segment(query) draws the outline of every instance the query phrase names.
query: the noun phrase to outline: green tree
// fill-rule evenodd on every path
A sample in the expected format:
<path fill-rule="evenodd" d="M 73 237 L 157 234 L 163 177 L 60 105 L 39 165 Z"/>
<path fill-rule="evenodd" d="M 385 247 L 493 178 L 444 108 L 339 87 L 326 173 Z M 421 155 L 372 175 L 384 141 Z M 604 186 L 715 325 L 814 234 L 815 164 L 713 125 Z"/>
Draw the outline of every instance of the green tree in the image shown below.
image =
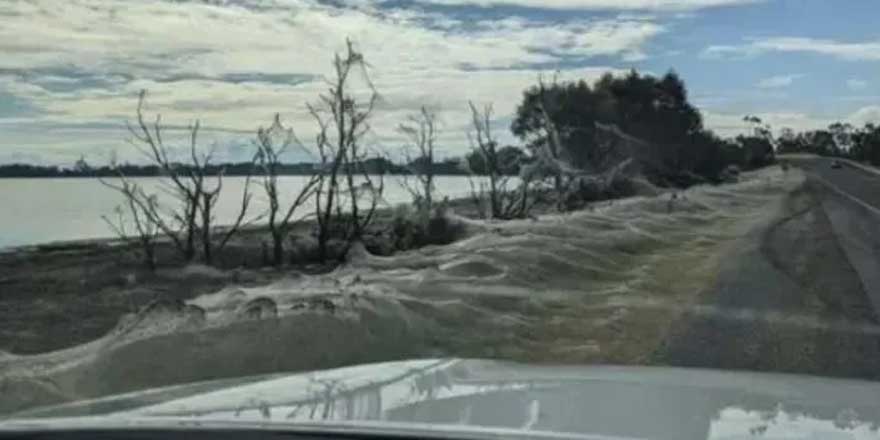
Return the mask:
<path fill-rule="evenodd" d="M 857 160 L 866 161 L 875 165 L 880 165 L 880 127 L 870 123 L 865 125 L 862 129 L 856 130 L 853 134 L 853 145 L 849 155 Z"/>
<path fill-rule="evenodd" d="M 842 155 L 847 153 L 852 147 L 854 127 L 851 124 L 847 123 L 836 122 L 828 126 L 828 130 L 834 142 L 834 149 L 835 147 L 834 155 Z"/>
<path fill-rule="evenodd" d="M 565 150 L 565 154 L 573 166 L 585 168 L 601 161 L 602 157 L 595 141 L 596 132 L 595 121 L 612 119 L 610 96 L 604 96 L 593 91 L 585 81 L 568 83 L 553 82 L 549 85 L 539 84 L 531 87 L 524 92 L 523 101 L 518 107 L 516 116 L 511 126 L 512 132 L 526 143 L 526 147 L 535 151 L 547 144 L 548 127 L 540 109 L 542 105 L 558 129 L 561 143 Z M 604 111 L 609 111 L 607 115 L 600 115 Z"/>
<path fill-rule="evenodd" d="M 685 84 L 675 72 L 670 72 L 659 78 L 633 71 L 622 77 L 606 74 L 591 87 L 584 81 L 561 83 L 555 81 L 547 85 L 542 82 L 526 91 L 511 127 L 514 134 L 522 139 L 531 150 L 548 142 L 548 125 L 540 110 L 542 105 L 558 134 L 559 143 L 572 166 L 591 171 L 600 170 L 610 166 L 618 153 L 609 143 L 601 141 L 601 130 L 597 130 L 597 123 L 619 127 L 622 132 L 646 142 L 651 148 L 637 153 L 647 173 L 659 178 L 684 172 L 694 172 L 697 161 L 693 160 L 694 149 L 702 148 L 698 141 L 705 138 L 700 114 L 689 101 Z"/>
<path fill-rule="evenodd" d="M 779 136 L 776 138 L 777 151 L 781 154 L 802 152 L 804 147 L 801 142 L 802 138 L 790 128 L 781 128 Z"/>

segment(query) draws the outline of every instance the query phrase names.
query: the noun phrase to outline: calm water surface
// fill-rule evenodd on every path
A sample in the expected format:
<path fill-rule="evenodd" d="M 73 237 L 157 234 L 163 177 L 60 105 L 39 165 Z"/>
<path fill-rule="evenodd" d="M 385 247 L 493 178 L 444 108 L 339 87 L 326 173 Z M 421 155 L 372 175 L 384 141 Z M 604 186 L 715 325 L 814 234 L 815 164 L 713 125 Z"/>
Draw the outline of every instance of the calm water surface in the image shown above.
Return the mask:
<path fill-rule="evenodd" d="M 110 237 L 114 235 L 108 225 L 101 219 L 102 215 L 113 216 L 114 208 L 122 202 L 122 197 L 93 178 L 60 178 L 56 179 L 0 179 L 0 247 L 18 246 L 58 241 Z M 216 211 L 219 224 L 231 223 L 237 214 L 245 181 L 244 177 L 226 177 L 223 183 L 223 189 Z M 470 188 L 467 177 L 453 176 L 441 176 L 436 179 L 437 192 L 442 196 L 459 197 L 469 194 Z M 388 206 L 411 201 L 410 195 L 402 185 L 399 176 L 386 177 L 385 191 L 383 198 Z M 291 199 L 308 177 L 302 176 L 285 176 L 280 178 L 281 186 Z M 252 186 L 254 195 L 251 212 L 256 213 L 264 211 L 267 204 L 259 186 Z M 133 179 L 152 192 L 161 192 L 158 178 L 138 178 Z M 160 195 L 160 200 L 169 200 L 168 196 Z M 305 208 L 302 213 L 311 212 L 311 208 Z"/>

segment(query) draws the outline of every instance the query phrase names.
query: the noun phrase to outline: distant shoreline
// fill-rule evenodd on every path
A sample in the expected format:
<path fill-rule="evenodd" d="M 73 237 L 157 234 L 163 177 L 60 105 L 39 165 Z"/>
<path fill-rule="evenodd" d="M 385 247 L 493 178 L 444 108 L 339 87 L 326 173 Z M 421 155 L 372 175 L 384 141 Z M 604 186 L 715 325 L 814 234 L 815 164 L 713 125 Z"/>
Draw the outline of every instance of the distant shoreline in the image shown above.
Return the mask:
<path fill-rule="evenodd" d="M 88 179 L 115 178 L 119 176 L 113 175 L 59 175 L 55 176 L 0 176 L 0 180 L 5 179 Z M 469 174 L 465 173 L 457 174 L 451 174 L 435 173 L 433 177 L 453 177 L 484 176 L 484 174 Z M 162 178 L 168 176 L 162 175 L 130 175 L 126 174 L 125 178 Z M 377 175 L 381 174 L 385 176 L 414 176 L 410 173 L 372 173 L 369 175 Z M 280 173 L 278 177 L 293 176 L 298 176 L 307 177 L 312 175 L 310 174 L 288 173 L 288 174 Z M 224 177 L 247 177 L 247 174 L 223 174 Z M 217 177 L 219 174 L 208 174 L 207 177 Z M 262 174 L 256 173 L 250 176 L 257 177 L 262 176 Z"/>
<path fill-rule="evenodd" d="M 113 232 L 108 230 L 105 236 L 54 239 L 46 241 L 7 245 L 0 244 L 0 257 L 20 255 L 31 255 L 45 253 L 64 253 L 101 252 L 131 246 L 133 237 L 124 238 L 113 235 Z M 468 196 L 448 197 L 445 202 L 449 208 L 457 212 L 464 212 L 470 215 L 477 215 L 469 211 L 473 202 Z M 397 205 L 407 205 L 411 202 L 401 202 L 399 203 L 387 203 L 377 208 L 376 215 L 379 222 L 389 222 Z M 244 226 L 240 231 L 240 236 L 251 236 L 257 234 L 267 234 L 269 225 L 263 221 Z M 314 218 L 304 220 L 296 220 L 297 227 L 308 229 L 314 227 Z M 221 223 L 217 225 L 218 230 L 223 230 L 230 225 Z"/>
<path fill-rule="evenodd" d="M 21 163 L 12 163 L 0 164 L 0 178 L 57 178 L 80 177 L 115 177 L 121 174 L 127 177 L 162 177 L 167 173 L 157 165 L 120 164 L 115 166 L 91 166 L 83 161 L 72 166 L 40 165 Z M 412 175 L 414 169 L 424 173 L 423 167 L 412 164 L 399 164 L 383 158 L 366 159 L 361 165 L 367 174 L 404 175 Z M 208 176 L 224 175 L 232 177 L 236 176 L 263 175 L 252 162 L 229 162 L 209 165 L 203 172 Z M 435 176 L 461 176 L 485 174 L 482 169 L 461 166 L 461 159 L 452 158 L 433 163 L 430 168 Z M 310 176 L 319 171 L 320 164 L 306 162 L 277 164 L 276 175 L 283 176 Z M 184 172 L 191 167 L 186 164 L 171 164 L 177 170 Z M 518 168 L 509 170 L 509 174 L 517 174 Z"/>

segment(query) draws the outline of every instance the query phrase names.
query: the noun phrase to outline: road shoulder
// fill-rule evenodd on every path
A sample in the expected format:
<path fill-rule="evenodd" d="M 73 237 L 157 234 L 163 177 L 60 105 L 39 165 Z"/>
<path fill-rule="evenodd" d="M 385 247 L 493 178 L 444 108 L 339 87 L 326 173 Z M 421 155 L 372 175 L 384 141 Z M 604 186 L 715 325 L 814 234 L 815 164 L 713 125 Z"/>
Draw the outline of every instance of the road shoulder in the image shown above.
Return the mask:
<path fill-rule="evenodd" d="M 656 353 L 658 363 L 680 366 L 786 372 L 874 379 L 880 377 L 880 337 L 872 304 L 833 227 L 834 221 L 850 221 L 839 214 L 842 210 L 832 204 L 842 202 L 828 198 L 828 192 L 817 182 L 808 180 L 803 187 L 791 193 L 775 221 L 747 235 L 727 256 L 714 289 L 703 294 L 703 306 L 685 314 Z"/>

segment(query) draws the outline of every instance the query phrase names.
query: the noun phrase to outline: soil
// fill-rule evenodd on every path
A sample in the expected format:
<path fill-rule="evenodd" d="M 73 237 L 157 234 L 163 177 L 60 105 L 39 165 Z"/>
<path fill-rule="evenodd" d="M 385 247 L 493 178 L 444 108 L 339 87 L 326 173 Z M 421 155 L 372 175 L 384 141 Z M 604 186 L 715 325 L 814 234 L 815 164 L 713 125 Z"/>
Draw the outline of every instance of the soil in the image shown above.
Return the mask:
<path fill-rule="evenodd" d="M 242 232 L 230 242 L 211 267 L 196 265 L 185 266 L 179 261 L 170 245 L 160 245 L 157 253 L 158 269 L 154 272 L 147 271 L 137 255 L 136 248 L 114 240 L 71 241 L 0 250 L 0 353 L 27 354 L 43 353 L 92 341 L 104 335 L 116 326 L 123 315 L 135 312 L 156 299 L 186 300 L 215 291 L 231 283 L 244 287 L 263 285 L 293 272 L 318 273 L 330 271 L 339 263 L 317 264 L 311 251 L 290 252 L 284 266 L 276 268 L 267 263 L 267 251 L 263 246 L 270 241 L 265 228 L 254 228 Z M 387 237 L 395 213 L 391 208 L 377 211 L 367 245 L 372 253 L 387 254 L 395 250 Z M 448 205 L 457 214 L 475 218 L 477 214 L 471 200 L 451 200 Z M 308 237 L 315 226 L 312 222 L 304 222 L 295 227 L 290 236 L 301 239 Z"/>

